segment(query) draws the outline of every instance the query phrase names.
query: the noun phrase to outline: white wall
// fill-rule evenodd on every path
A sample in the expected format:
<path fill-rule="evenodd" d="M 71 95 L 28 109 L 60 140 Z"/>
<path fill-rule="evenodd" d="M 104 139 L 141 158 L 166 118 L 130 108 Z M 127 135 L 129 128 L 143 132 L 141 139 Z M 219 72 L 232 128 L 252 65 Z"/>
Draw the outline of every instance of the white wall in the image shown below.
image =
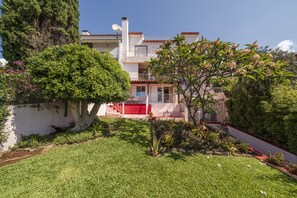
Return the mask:
<path fill-rule="evenodd" d="M 67 113 L 65 117 L 65 103 L 61 102 L 56 103 L 45 103 L 37 105 L 29 105 L 31 104 L 23 105 L 9 106 L 10 115 L 5 125 L 4 131 L 8 134 L 8 140 L 1 146 L 0 144 L 0 151 L 5 151 L 21 140 L 21 136 L 27 136 L 32 134 L 36 134 L 45 135 L 51 133 L 55 131 L 51 126 L 52 125 L 63 127 L 68 127 L 73 120 L 72 114 L 68 106 Z M 97 116 L 105 115 L 106 111 L 106 105 L 102 105 L 98 111 Z M 89 105 L 89 111 L 92 107 L 92 105 Z"/>
<path fill-rule="evenodd" d="M 186 42 L 191 43 L 197 41 L 198 39 L 197 35 L 184 35 L 185 37 Z"/>
<path fill-rule="evenodd" d="M 266 155 L 269 151 L 270 152 L 273 154 L 277 153 L 275 152 L 280 152 L 284 155 L 285 159 L 291 162 L 296 163 L 297 163 L 297 156 L 291 153 L 277 147 L 259 139 L 243 132 L 237 129 L 230 126 L 228 126 L 228 131 L 231 135 L 240 140 L 247 143 L 253 148 L 258 151 Z"/>
<path fill-rule="evenodd" d="M 2 150 L 5 151 L 21 140 L 21 136 L 27 136 L 31 134 L 38 134 L 43 135 L 48 134 L 54 131 L 54 129 L 50 125 L 65 127 L 69 126 L 70 123 L 74 120 L 68 107 L 68 109 L 66 118 L 64 115 L 65 113 L 65 103 L 61 102 L 60 103 L 56 103 L 38 104 L 41 106 L 31 105 L 30 104 L 24 105 L 8 106 L 11 115 L 9 116 L 4 129 L 5 132 L 8 133 L 8 138 L 7 142 L 3 144 Z"/>
<path fill-rule="evenodd" d="M 143 35 L 129 35 L 129 40 L 130 38 L 129 43 L 130 41 L 129 46 L 129 50 L 131 53 L 135 51 L 135 45 L 141 45 L 143 40 Z"/>
<path fill-rule="evenodd" d="M 102 104 L 104 105 L 101 105 L 100 109 L 98 111 L 97 116 L 105 116 L 106 114 L 107 109 L 107 105 L 106 104 Z M 90 112 L 93 107 L 94 104 L 90 104 L 88 107 L 88 111 Z"/>
<path fill-rule="evenodd" d="M 126 72 L 128 72 L 131 80 L 138 80 L 138 71 L 139 73 L 138 68 L 138 64 L 136 63 L 133 64 L 133 63 L 128 64 L 127 62 L 123 67 Z"/>

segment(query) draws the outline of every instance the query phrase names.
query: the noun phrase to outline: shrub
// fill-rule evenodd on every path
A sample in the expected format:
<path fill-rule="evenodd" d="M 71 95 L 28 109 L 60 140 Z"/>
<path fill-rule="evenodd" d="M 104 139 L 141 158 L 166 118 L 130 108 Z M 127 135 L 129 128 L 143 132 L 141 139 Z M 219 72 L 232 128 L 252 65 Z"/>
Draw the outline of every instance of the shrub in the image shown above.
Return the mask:
<path fill-rule="evenodd" d="M 266 161 L 267 162 L 274 165 L 279 166 L 281 166 L 285 160 L 284 156 L 281 152 L 277 152 L 276 154 L 275 152 L 275 155 L 270 154 L 272 153 L 268 153 Z"/>
<path fill-rule="evenodd" d="M 15 148 L 36 148 L 40 146 L 44 145 L 50 142 L 51 139 L 49 135 L 42 136 L 38 134 L 31 134 L 33 135 L 26 136 L 22 136 L 22 137 L 21 141 L 17 143 L 14 147 Z"/>
<path fill-rule="evenodd" d="M 221 141 L 220 146 L 224 151 L 231 152 L 233 155 L 237 150 L 238 152 L 238 150 L 235 145 L 235 139 L 234 139 L 230 137 L 225 137 L 227 138 L 223 138 Z"/>
<path fill-rule="evenodd" d="M 206 135 L 206 141 L 210 143 L 211 145 L 215 146 L 219 145 L 220 142 L 220 138 L 219 133 L 215 132 L 207 132 Z"/>
<path fill-rule="evenodd" d="M 68 144 L 78 143 L 92 139 L 102 136 L 108 136 L 112 135 L 110 131 L 110 128 L 112 128 L 109 124 L 105 125 L 97 124 L 95 125 L 91 128 L 90 129 L 77 132 L 69 131 L 60 131 L 62 132 L 42 136 L 38 134 L 34 134 L 27 136 L 22 136 L 22 140 L 15 145 L 14 148 L 37 148 L 37 147 L 52 143 L 57 145 Z"/>
<path fill-rule="evenodd" d="M 6 141 L 7 139 L 7 135 L 4 131 L 5 124 L 7 120 L 7 118 L 9 115 L 9 111 L 7 109 L 6 105 L 4 105 L 0 104 L 0 145 Z"/>
<path fill-rule="evenodd" d="M 166 133 L 168 134 L 172 132 L 171 130 L 174 123 L 174 121 L 162 120 L 154 120 L 156 121 L 152 121 L 151 132 L 151 149 L 153 156 L 156 156 L 160 154 L 161 150 L 161 141 L 164 136 Z"/>
<path fill-rule="evenodd" d="M 65 144 L 69 144 L 78 143 L 89 140 L 89 139 L 93 139 L 100 136 L 100 134 L 95 132 L 91 130 L 82 130 L 84 131 L 74 132 L 70 131 L 63 133 L 57 134 L 53 140 L 53 143 L 57 145 Z"/>
<path fill-rule="evenodd" d="M 288 168 L 289 172 L 295 175 L 297 175 L 297 164 L 289 164 Z"/>
<path fill-rule="evenodd" d="M 174 142 L 175 146 L 181 146 L 181 145 L 185 146 L 189 140 L 190 133 L 193 127 L 190 123 L 184 122 L 173 122 L 173 124 L 172 129 Z"/>
<path fill-rule="evenodd" d="M 242 153 L 248 153 L 249 149 L 249 145 L 246 143 L 242 142 L 238 144 L 238 150 Z"/>
<path fill-rule="evenodd" d="M 173 147 L 174 143 L 173 139 L 171 134 L 166 134 L 164 137 L 163 141 L 163 145 L 167 148 L 169 148 Z"/>

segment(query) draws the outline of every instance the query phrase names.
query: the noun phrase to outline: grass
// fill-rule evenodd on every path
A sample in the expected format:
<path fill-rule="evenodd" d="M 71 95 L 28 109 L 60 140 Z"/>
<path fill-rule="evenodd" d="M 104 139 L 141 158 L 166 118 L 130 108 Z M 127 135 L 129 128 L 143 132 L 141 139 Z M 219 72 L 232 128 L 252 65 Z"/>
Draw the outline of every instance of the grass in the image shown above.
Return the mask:
<path fill-rule="evenodd" d="M 158 158 L 149 157 L 145 152 L 148 146 L 149 130 L 149 124 L 143 121 L 138 121 L 119 119 L 110 119 L 104 121 L 113 123 L 118 129 L 114 137 L 99 139 L 94 141 L 62 147 L 55 147 L 45 154 L 24 160 L 12 165 L 0 168 L 0 197 L 254 197 L 265 197 L 262 193 L 266 192 L 268 197 L 297 197 L 297 182 L 274 169 L 260 164 L 258 160 L 252 158 L 216 156 L 208 157 L 204 155 L 185 155 L 178 153 L 167 154 Z"/>

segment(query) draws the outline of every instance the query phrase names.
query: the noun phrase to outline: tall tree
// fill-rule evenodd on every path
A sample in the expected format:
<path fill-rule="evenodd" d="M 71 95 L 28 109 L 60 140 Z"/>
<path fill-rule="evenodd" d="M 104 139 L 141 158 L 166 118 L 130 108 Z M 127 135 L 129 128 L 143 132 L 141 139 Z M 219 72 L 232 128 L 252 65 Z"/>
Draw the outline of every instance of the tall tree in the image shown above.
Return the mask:
<path fill-rule="evenodd" d="M 104 103 L 125 101 L 129 97 L 130 83 L 129 76 L 121 67 L 116 59 L 108 53 L 103 54 L 96 51 L 85 46 L 81 46 L 76 44 L 72 44 L 59 47 L 57 46 L 47 49 L 28 60 L 29 73 L 33 76 L 33 81 L 42 87 L 49 98 L 68 101 L 71 110 L 75 121 L 75 127 L 71 130 L 81 130 L 89 126 L 95 118 L 100 106 Z M 88 106 L 90 103 L 94 103 L 92 110 L 88 112 Z"/>
<path fill-rule="evenodd" d="M 195 126 L 196 122 L 195 118 L 198 111 L 202 111 L 202 119 L 204 119 L 207 112 L 212 106 L 214 102 L 214 95 L 212 89 L 212 85 L 214 82 L 219 83 L 223 83 L 226 81 L 231 81 L 235 77 L 240 79 L 243 78 L 250 78 L 256 80 L 255 76 L 266 76 L 273 75 L 275 70 L 280 65 L 273 63 L 271 55 L 267 54 L 258 54 L 258 47 L 257 42 L 251 45 L 247 45 L 246 49 L 238 50 L 238 45 L 231 43 L 223 42 L 219 40 L 211 41 L 204 39 L 191 43 L 187 43 L 183 36 L 177 36 L 174 40 L 166 42 L 157 53 L 157 58 L 150 60 L 150 68 L 153 74 L 159 77 L 161 82 L 172 82 L 176 89 L 177 93 L 182 95 L 182 101 L 189 110 L 189 115 Z"/>
<path fill-rule="evenodd" d="M 66 44 L 71 43 L 79 43 L 79 13 L 78 8 L 79 4 L 79 0 L 29 0 L 31 1 L 23 0 L 3 0 L 2 5 L 0 8 L 1 12 L 0 25 L 0 35 L 2 39 L 3 57 L 11 63 L 18 60 L 24 61 L 28 57 L 34 52 L 42 50 L 49 46 Z"/>

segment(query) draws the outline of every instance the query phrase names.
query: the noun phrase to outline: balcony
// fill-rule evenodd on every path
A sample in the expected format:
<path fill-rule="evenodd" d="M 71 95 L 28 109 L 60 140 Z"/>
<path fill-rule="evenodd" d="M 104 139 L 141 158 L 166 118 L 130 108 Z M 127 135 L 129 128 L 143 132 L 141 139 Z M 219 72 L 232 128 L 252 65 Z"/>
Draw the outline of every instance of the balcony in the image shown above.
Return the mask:
<path fill-rule="evenodd" d="M 149 73 L 139 73 L 138 76 L 138 80 L 157 80 L 155 76 L 154 76 Z"/>
<path fill-rule="evenodd" d="M 138 63 L 150 61 L 151 58 L 155 58 L 157 56 L 155 52 L 155 50 L 142 51 L 138 51 L 132 50 L 134 51 L 127 51 L 127 57 L 124 57 L 123 55 L 123 61 L 126 62 L 135 63 L 139 62 Z"/>

